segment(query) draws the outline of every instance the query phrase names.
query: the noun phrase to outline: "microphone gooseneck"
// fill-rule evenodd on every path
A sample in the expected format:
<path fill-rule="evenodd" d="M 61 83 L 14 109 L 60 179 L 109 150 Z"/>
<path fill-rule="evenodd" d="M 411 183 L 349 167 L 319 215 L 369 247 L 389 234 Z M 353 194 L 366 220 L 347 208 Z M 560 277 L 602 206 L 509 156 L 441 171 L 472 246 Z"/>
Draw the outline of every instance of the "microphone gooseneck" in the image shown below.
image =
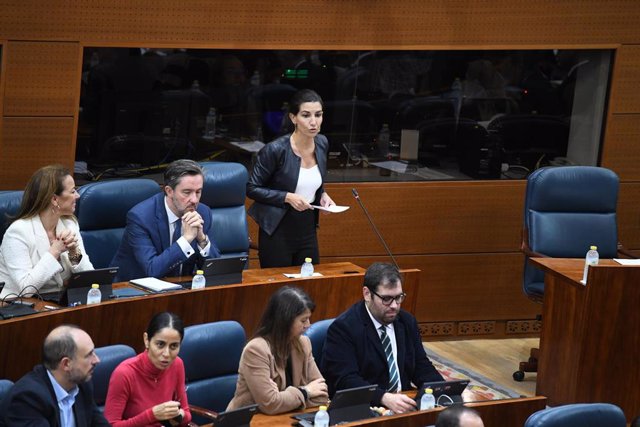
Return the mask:
<path fill-rule="evenodd" d="M 389 248 L 384 239 L 378 230 L 366 208 L 362 202 L 356 189 L 352 187 L 352 193 L 355 198 L 362 209 L 365 215 L 372 227 L 378 238 L 384 247 L 388 255 L 389 255 L 397 269 L 399 270 L 400 268 L 395 258 Z"/>

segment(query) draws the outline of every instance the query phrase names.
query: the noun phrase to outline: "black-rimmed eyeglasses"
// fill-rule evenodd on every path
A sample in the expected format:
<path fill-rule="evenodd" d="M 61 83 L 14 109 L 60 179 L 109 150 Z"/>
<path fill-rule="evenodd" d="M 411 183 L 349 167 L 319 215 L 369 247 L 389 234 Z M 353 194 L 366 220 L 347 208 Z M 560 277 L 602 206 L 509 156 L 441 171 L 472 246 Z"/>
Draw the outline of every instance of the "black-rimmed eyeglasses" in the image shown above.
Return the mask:
<path fill-rule="evenodd" d="M 395 296 L 382 296 L 372 290 L 370 290 L 372 294 L 373 294 L 378 297 L 381 301 L 383 305 L 387 306 L 391 305 L 392 301 L 395 301 L 398 305 L 402 303 L 405 299 L 406 297 L 406 293 L 402 293 Z"/>

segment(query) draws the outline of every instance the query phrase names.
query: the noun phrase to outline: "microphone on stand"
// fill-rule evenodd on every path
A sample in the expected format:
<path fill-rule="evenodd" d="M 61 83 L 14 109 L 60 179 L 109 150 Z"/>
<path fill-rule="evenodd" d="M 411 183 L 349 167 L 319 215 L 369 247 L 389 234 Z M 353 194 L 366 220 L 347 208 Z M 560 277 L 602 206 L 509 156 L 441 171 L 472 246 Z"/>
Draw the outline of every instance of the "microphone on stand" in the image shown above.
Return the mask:
<path fill-rule="evenodd" d="M 354 197 L 364 212 L 366 217 L 371 225 L 381 243 L 382 243 L 387 253 L 390 257 L 398 270 L 400 269 L 396 260 L 386 243 L 384 239 L 378 230 L 373 221 L 366 208 L 363 204 L 356 189 L 352 187 L 352 193 Z"/>

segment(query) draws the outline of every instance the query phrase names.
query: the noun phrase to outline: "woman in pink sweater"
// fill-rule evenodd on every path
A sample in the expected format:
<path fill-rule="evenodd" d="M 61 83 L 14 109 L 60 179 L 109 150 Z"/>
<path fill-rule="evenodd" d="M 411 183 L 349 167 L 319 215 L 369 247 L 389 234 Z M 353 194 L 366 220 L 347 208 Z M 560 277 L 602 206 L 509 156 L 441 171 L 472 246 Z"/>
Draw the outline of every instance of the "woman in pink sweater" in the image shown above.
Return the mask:
<path fill-rule="evenodd" d="M 178 356 L 184 333 L 183 321 L 176 315 L 167 311 L 156 315 L 152 318 L 143 337 L 146 351 L 121 363 L 115 370 L 111 377 L 105 407 L 105 416 L 111 425 L 119 427 L 164 426 L 186 426 L 191 420 L 191 414 L 188 405 L 185 387 L 185 372 L 183 362 Z"/>

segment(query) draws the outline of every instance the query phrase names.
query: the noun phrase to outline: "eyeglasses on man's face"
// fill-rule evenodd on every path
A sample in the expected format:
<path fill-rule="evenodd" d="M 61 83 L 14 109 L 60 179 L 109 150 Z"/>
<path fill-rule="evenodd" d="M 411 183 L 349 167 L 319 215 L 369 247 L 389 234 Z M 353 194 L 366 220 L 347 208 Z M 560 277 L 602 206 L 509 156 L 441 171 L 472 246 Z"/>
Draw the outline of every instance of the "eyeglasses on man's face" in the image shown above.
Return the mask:
<path fill-rule="evenodd" d="M 401 293 L 395 296 L 383 296 L 372 290 L 370 290 L 372 294 L 378 297 L 381 301 L 383 305 L 387 306 L 391 305 L 394 300 L 398 305 L 402 303 L 405 299 L 406 297 L 406 293 Z"/>

